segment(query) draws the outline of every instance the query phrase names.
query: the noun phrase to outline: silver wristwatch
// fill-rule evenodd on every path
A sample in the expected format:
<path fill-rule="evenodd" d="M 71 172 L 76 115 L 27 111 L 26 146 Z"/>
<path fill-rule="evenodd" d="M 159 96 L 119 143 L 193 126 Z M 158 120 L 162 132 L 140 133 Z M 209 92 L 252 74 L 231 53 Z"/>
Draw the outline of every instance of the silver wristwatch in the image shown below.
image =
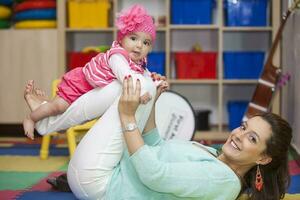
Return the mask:
<path fill-rule="evenodd" d="M 137 123 L 129 123 L 125 125 L 123 131 L 124 132 L 129 132 L 133 131 L 138 128 L 136 124 Z"/>

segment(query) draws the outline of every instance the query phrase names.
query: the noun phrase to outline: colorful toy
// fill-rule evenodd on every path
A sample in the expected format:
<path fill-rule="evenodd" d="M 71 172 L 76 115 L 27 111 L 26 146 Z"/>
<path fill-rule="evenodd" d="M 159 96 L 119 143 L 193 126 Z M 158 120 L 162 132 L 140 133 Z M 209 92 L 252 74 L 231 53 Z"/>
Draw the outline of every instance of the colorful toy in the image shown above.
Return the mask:
<path fill-rule="evenodd" d="M 12 5 L 13 1 L 14 0 L 0 0 L 0 5 L 3 5 L 8 6 Z"/>
<path fill-rule="evenodd" d="M 106 45 L 101 45 L 99 46 L 88 46 L 82 49 L 83 54 L 84 53 L 95 52 L 101 53 L 99 52 L 106 52 L 110 47 Z"/>
<path fill-rule="evenodd" d="M 11 9 L 9 7 L 0 5 L 0 19 L 6 19 L 10 17 L 12 13 Z"/>
<path fill-rule="evenodd" d="M 31 20 L 35 19 L 37 20 L 52 19 L 56 19 L 56 9 L 38 9 L 34 10 L 29 10 L 20 12 L 16 14 L 15 14 L 14 18 L 16 21 L 27 20 Z"/>
<path fill-rule="evenodd" d="M 45 9 L 56 8 L 56 2 L 54 1 L 27 1 L 17 4 L 14 10 L 16 11 L 14 12 L 26 11 L 24 10 L 39 9 Z"/>
<path fill-rule="evenodd" d="M 24 21 L 18 22 L 15 24 L 15 28 L 19 29 L 34 28 L 55 28 L 56 26 L 56 21 L 54 20 L 28 20 Z"/>
<path fill-rule="evenodd" d="M 10 22 L 7 20 L 1 20 L 0 18 L 0 29 L 9 28 L 10 26 Z"/>

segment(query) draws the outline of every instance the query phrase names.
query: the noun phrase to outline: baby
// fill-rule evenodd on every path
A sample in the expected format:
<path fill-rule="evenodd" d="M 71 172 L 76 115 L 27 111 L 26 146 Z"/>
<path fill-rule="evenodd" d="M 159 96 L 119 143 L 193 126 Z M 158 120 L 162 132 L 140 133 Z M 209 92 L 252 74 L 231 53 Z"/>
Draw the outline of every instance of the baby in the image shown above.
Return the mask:
<path fill-rule="evenodd" d="M 70 105 L 79 97 L 89 91 L 97 87 L 102 88 L 109 84 L 113 81 L 117 79 L 122 83 L 125 76 L 130 76 L 134 77 L 134 74 L 138 73 L 148 77 L 151 73 L 146 69 L 148 53 L 152 50 L 152 46 L 155 40 L 156 34 L 156 29 L 152 18 L 141 5 L 136 4 L 129 8 L 121 11 L 117 18 L 116 24 L 118 29 L 117 38 L 113 43 L 110 49 L 105 53 L 100 53 L 96 56 L 82 68 L 76 68 L 64 74 L 58 87 L 57 95 L 53 100 L 40 103 L 39 100 L 35 100 L 33 93 L 34 84 L 33 79 L 29 81 L 26 87 L 24 97 L 32 112 L 24 119 L 23 124 L 25 135 L 34 140 L 34 127 L 36 122 L 47 117 L 57 115 L 65 112 Z M 146 103 L 151 98 L 146 91 L 142 90 L 140 99 L 142 103 Z M 41 97 L 43 96 L 39 90 L 37 90 Z"/>

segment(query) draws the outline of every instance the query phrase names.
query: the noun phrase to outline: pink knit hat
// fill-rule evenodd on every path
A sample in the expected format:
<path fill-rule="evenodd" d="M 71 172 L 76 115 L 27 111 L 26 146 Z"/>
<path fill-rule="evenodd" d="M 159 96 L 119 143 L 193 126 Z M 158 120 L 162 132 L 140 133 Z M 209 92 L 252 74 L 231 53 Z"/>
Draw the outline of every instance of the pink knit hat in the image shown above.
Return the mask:
<path fill-rule="evenodd" d="M 147 14 L 147 13 L 144 7 L 138 4 L 136 4 L 125 10 L 122 10 L 117 16 L 117 18 L 116 25 L 118 29 L 117 40 L 119 41 L 123 39 L 123 37 L 131 33 L 136 32 L 142 32 L 150 34 L 152 41 L 155 41 L 156 35 L 156 28 L 153 22 L 153 20 L 151 16 Z"/>

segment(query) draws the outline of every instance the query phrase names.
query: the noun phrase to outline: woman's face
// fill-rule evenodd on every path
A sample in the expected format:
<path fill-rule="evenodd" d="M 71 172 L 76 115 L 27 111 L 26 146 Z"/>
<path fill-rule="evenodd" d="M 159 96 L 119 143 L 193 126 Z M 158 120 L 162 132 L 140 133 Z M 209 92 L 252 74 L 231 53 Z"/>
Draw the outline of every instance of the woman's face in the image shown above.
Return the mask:
<path fill-rule="evenodd" d="M 270 124 L 265 121 L 262 117 L 257 116 L 257 117 L 250 118 L 247 122 L 245 122 L 239 127 L 233 130 L 231 134 L 222 148 L 222 151 L 227 160 L 229 160 L 234 163 L 243 166 L 249 166 L 257 164 L 263 164 L 266 157 L 264 153 L 266 149 L 266 144 L 267 140 L 271 137 L 272 132 Z"/>

